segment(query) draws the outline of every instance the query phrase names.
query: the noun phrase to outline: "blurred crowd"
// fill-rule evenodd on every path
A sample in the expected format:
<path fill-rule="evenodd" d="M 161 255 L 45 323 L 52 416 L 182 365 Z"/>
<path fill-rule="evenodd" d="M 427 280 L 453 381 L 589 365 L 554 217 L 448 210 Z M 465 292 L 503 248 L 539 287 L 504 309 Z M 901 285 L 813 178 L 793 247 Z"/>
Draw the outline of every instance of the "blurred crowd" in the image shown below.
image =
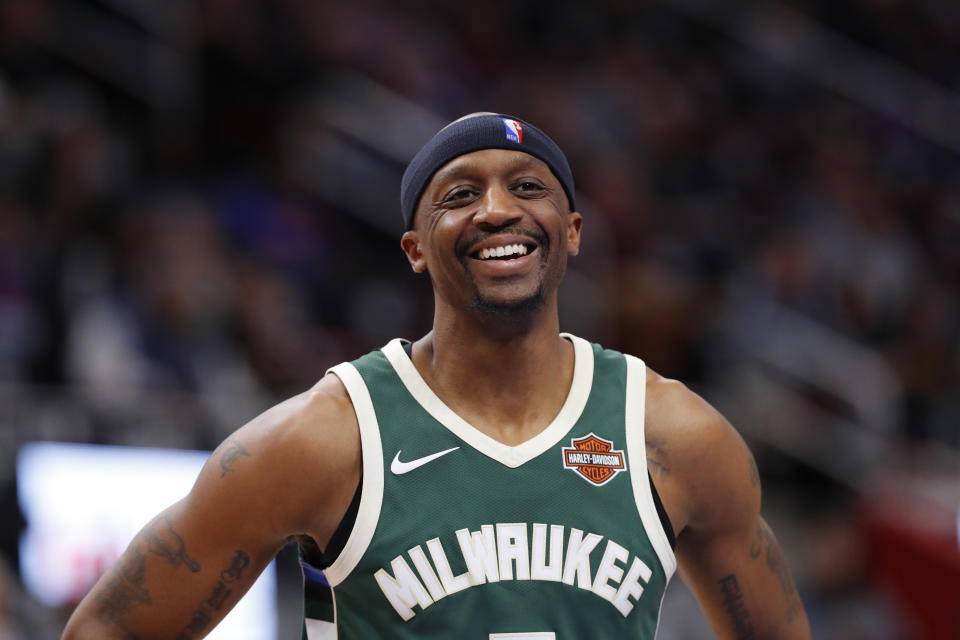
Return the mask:
<path fill-rule="evenodd" d="M 220 0 L 120 3 L 105 1 L 0 0 L 0 390 L 2 545 L 0 580 L 0 639 L 34 637 L 4 613 L 16 588 L 15 446 L 33 438 L 208 448 L 278 397 L 309 387 L 329 366 L 382 344 L 395 334 L 414 339 L 430 327 L 429 284 L 411 274 L 398 247 L 400 157 L 354 138 L 345 141 L 390 170 L 355 174 L 336 190 L 317 188 L 324 175 L 310 172 L 310 155 L 341 147 L 347 137 L 313 107 L 330 74 L 349 72 L 444 122 L 477 109 L 513 113 L 547 131 L 567 153 L 584 203 L 586 251 L 574 261 L 570 294 L 591 304 L 570 312 L 570 323 L 594 340 L 639 355 L 661 373 L 683 380 L 708 397 L 729 366 L 762 335 L 765 318 L 787 312 L 858 354 L 875 358 L 891 378 L 884 438 L 960 447 L 960 149 L 781 66 L 673 6 L 691 2 L 497 2 Z M 906 68 L 939 85 L 960 111 L 960 13 L 943 2 L 794 0 L 783 5 L 876 57 L 878 68 Z M 823 638 L 898 638 L 882 596 L 865 595 L 855 535 L 839 522 L 835 504 L 822 515 L 819 544 L 800 583 L 812 600 L 811 615 Z M 358 217 L 356 209 L 372 192 L 391 205 Z M 818 390 L 813 399 L 842 413 L 844 400 Z M 769 38 L 787 38 L 793 25 L 786 21 Z M 830 372 L 856 385 L 856 370 Z M 840 601 L 853 612 L 846 618 L 831 607 Z M 379 126 L 404 130 L 401 118 Z M 410 154 L 426 138 L 409 140 Z"/>

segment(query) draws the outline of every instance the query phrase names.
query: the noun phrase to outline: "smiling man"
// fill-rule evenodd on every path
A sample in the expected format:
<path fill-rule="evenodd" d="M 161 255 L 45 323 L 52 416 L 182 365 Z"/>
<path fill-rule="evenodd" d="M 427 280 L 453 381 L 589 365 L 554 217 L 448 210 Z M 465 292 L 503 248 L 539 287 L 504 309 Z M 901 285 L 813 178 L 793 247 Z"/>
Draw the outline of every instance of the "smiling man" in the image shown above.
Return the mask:
<path fill-rule="evenodd" d="M 211 457 L 190 494 L 150 522 L 77 608 L 65 632 L 65 638 L 203 638 L 288 540 L 300 541 L 306 595 L 304 635 L 311 640 L 392 638 L 565 640 L 589 638 L 654 638 L 665 585 L 677 570 L 693 588 L 712 627 L 722 639 L 809 639 L 806 616 L 779 545 L 760 515 L 760 481 L 750 451 L 725 419 L 687 388 L 648 369 L 641 360 L 560 332 L 556 295 L 569 257 L 578 253 L 583 219 L 576 211 L 573 177 L 561 149 L 539 129 L 512 116 L 479 112 L 455 121 L 436 134 L 411 161 L 402 179 L 401 208 L 406 228 L 400 243 L 414 272 L 428 272 L 435 296 L 433 328 L 415 343 L 398 339 L 354 361 L 336 366 L 312 389 L 273 408 L 237 431 Z"/>

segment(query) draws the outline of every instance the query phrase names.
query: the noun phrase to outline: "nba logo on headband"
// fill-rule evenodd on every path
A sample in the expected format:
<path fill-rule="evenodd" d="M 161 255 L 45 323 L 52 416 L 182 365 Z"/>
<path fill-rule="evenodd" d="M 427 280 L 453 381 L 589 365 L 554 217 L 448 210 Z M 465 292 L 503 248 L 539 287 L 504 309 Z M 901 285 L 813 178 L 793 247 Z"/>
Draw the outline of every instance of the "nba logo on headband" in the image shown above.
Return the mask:
<path fill-rule="evenodd" d="M 513 119 L 504 118 L 502 119 L 506 129 L 506 140 L 519 144 L 522 143 L 523 130 L 520 122 Z"/>

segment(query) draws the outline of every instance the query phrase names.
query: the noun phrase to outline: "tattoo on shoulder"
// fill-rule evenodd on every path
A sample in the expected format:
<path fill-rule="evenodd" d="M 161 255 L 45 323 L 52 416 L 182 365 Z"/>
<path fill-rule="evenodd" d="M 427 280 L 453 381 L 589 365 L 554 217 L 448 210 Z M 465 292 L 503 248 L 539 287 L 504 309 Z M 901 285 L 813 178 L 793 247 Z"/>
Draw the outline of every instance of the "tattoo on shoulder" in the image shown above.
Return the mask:
<path fill-rule="evenodd" d="M 213 615 L 221 610 L 234 592 L 229 585 L 242 577 L 243 571 L 250 563 L 250 556 L 244 550 L 236 550 L 227 567 L 221 571 L 220 578 L 207 597 L 193 613 L 190 621 L 177 637 L 177 640 L 191 640 L 202 637 L 213 619 Z"/>
<path fill-rule="evenodd" d="M 222 470 L 221 479 L 230 472 L 234 470 L 234 466 L 240 457 L 250 457 L 249 453 L 238 441 L 229 441 L 224 444 L 223 451 L 220 456 L 219 461 Z"/>
<path fill-rule="evenodd" d="M 755 636 L 752 620 L 744 602 L 743 594 L 735 574 L 729 574 L 719 580 L 722 594 L 724 607 L 729 615 L 731 624 L 736 634 L 737 640 L 753 640 Z"/>
<path fill-rule="evenodd" d="M 169 517 L 163 516 L 153 522 L 147 529 L 146 533 L 148 544 L 148 549 L 151 553 L 166 559 L 174 568 L 184 564 L 191 572 L 196 573 L 201 570 L 201 565 L 187 554 L 183 539 L 172 527 Z"/>

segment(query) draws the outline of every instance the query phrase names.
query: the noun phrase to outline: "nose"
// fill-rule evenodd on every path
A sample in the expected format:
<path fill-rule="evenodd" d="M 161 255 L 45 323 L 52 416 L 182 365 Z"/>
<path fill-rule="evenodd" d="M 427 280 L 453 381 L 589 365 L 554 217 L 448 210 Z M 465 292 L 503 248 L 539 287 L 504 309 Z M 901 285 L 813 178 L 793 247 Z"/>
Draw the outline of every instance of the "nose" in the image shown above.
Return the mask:
<path fill-rule="evenodd" d="M 507 226 L 517 221 L 523 214 L 522 209 L 514 196 L 505 186 L 498 183 L 494 183 L 488 186 L 481 199 L 480 206 L 474 216 L 474 223 L 481 226 L 498 227 L 496 228 Z"/>

